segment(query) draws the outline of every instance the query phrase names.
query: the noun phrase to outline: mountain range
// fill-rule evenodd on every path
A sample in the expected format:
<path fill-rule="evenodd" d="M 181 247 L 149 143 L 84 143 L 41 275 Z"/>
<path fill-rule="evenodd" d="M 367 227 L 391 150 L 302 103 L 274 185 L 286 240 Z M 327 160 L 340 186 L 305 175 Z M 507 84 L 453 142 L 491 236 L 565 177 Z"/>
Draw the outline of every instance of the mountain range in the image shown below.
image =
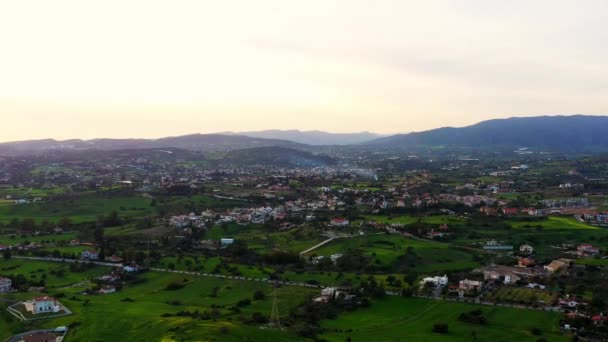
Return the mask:
<path fill-rule="evenodd" d="M 279 147 L 294 150 L 315 150 L 312 145 L 345 145 L 376 149 L 397 149 L 401 148 L 446 146 L 497 149 L 526 147 L 546 151 L 569 152 L 602 152 L 608 150 L 608 116 L 595 116 L 574 115 L 570 116 L 551 116 L 523 117 L 483 121 L 477 124 L 460 128 L 448 127 L 419 132 L 382 137 L 368 132 L 348 134 L 340 134 L 315 131 L 284 131 L 276 130 L 252 132 L 213 134 L 197 134 L 157 139 L 104 139 L 82 140 L 78 139 L 59 141 L 50 139 L 0 143 L 0 155 L 16 155 L 54 151 L 100 150 L 104 151 L 145 149 L 173 148 L 201 152 L 221 152 L 268 147 Z M 279 155 L 284 156 L 286 151 L 280 151 Z M 264 154 L 269 151 L 261 150 Z"/>
<path fill-rule="evenodd" d="M 258 147 L 277 146 L 296 148 L 304 146 L 291 141 L 284 140 L 255 138 L 244 136 L 216 134 L 194 134 L 182 136 L 153 139 L 100 139 L 84 140 L 76 139 L 60 141 L 50 139 L 0 143 L 0 155 L 14 155 L 55 151 L 94 150 L 104 150 L 108 151 L 117 150 L 148 149 L 161 148 L 174 148 L 192 151 L 210 152 L 235 150 Z"/>
<path fill-rule="evenodd" d="M 233 132 L 226 132 L 221 134 L 240 135 L 258 138 L 271 139 L 287 140 L 303 144 L 312 145 L 350 145 L 368 142 L 383 136 L 379 134 L 369 132 L 347 133 L 332 133 L 315 130 L 313 131 L 287 130 L 265 130 L 261 131 Z"/>
<path fill-rule="evenodd" d="M 521 117 L 483 121 L 477 124 L 461 128 L 445 127 L 422 132 L 395 135 L 370 141 L 367 145 L 384 148 L 397 148 L 445 146 L 484 148 L 491 148 L 496 149 L 526 147 L 540 150 L 566 152 L 585 152 L 604 151 L 608 150 L 608 116 L 595 116 L 574 115 L 570 116 L 555 116 Z"/>

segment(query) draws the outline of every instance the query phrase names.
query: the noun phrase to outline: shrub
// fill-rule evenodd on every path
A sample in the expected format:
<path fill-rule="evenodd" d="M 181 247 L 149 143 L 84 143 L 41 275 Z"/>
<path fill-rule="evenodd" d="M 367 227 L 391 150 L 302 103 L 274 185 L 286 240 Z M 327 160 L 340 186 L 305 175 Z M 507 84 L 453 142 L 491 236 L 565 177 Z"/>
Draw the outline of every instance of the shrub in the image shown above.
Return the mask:
<path fill-rule="evenodd" d="M 432 331 L 435 333 L 443 334 L 447 334 L 449 330 L 448 328 L 448 324 L 442 323 L 437 323 L 433 325 Z"/>
<path fill-rule="evenodd" d="M 166 290 L 173 291 L 181 289 L 185 287 L 186 286 L 182 283 L 176 282 L 171 282 L 166 286 Z"/>

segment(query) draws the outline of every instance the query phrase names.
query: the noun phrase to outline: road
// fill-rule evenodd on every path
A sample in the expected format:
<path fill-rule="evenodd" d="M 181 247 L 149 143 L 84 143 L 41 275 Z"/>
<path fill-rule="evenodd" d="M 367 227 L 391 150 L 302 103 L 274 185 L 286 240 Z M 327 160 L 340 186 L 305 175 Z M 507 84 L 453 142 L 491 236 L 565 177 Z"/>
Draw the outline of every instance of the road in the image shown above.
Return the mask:
<path fill-rule="evenodd" d="M 332 237 L 302 252 L 299 254 L 301 255 L 305 254 L 314 250 L 336 239 L 336 237 Z"/>

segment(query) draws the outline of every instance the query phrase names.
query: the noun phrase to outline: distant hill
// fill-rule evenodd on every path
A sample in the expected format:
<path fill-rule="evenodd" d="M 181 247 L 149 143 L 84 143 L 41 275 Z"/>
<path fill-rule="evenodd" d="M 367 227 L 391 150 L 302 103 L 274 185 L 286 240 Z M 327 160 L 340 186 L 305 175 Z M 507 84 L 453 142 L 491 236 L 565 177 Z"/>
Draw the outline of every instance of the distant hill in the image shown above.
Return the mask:
<path fill-rule="evenodd" d="M 309 152 L 290 148 L 271 146 L 231 151 L 221 158 L 220 162 L 228 165 L 240 167 L 245 166 L 253 166 L 257 165 L 264 166 L 287 167 L 316 167 L 331 166 L 336 164 L 336 160 L 328 156 L 316 154 Z"/>
<path fill-rule="evenodd" d="M 237 135 L 205 134 L 193 134 L 183 136 L 154 139 L 104 139 L 82 140 L 78 139 L 59 141 L 53 139 L 0 143 L 0 155 L 15 155 L 48 152 L 50 151 L 101 150 L 109 151 L 120 150 L 172 148 L 203 152 L 222 151 L 227 151 L 254 147 L 277 146 L 296 148 L 302 148 L 306 146 L 294 142 L 282 140 L 257 138 Z"/>
<path fill-rule="evenodd" d="M 571 116 L 548 116 L 513 118 L 484 121 L 474 125 L 460 128 L 447 127 L 421 132 L 395 135 L 374 140 L 365 145 L 387 148 L 402 148 L 426 146 L 460 146 L 482 148 L 509 148 L 526 147 L 540 150 L 570 152 L 595 152 L 608 150 L 608 116 L 594 116 L 575 115 Z"/>
<path fill-rule="evenodd" d="M 232 133 L 231 131 L 225 134 L 233 134 L 259 138 L 287 140 L 303 144 L 312 145 L 347 145 L 363 143 L 379 138 L 381 135 L 369 132 L 349 133 L 332 133 L 315 130 L 316 131 L 283 130 L 266 130 L 262 131 L 255 131 Z"/>

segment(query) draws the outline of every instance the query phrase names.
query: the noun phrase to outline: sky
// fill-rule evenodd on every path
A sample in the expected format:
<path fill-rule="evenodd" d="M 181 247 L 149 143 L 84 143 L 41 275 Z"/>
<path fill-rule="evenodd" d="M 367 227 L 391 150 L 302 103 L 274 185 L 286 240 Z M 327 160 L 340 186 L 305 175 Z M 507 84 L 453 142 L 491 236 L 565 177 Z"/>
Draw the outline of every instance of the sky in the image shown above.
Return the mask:
<path fill-rule="evenodd" d="M 0 0 L 0 141 L 48 138 L 150 138 L 193 133 L 271 129 L 323 130 L 333 132 L 373 131 L 385 134 L 423 130 L 446 126 L 463 126 L 494 118 L 562 114 L 608 114 L 608 1 L 514 0 L 510 1 L 313 0 L 300 1 L 272 0 L 164 0 L 52 0 Z"/>

